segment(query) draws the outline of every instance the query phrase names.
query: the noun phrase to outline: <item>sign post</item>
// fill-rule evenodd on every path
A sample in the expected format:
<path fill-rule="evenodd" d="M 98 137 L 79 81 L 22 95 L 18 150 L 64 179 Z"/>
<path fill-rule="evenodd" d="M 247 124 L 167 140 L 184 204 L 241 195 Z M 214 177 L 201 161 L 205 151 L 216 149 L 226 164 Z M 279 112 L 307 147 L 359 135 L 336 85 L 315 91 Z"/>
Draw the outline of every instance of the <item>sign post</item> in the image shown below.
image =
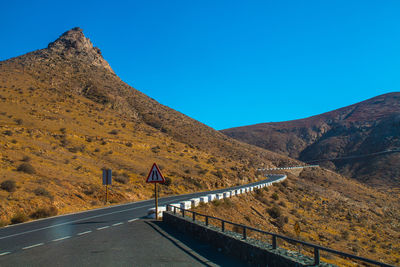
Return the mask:
<path fill-rule="evenodd" d="M 106 189 L 106 199 L 105 203 L 108 203 L 108 185 L 111 185 L 112 183 L 112 173 L 111 169 L 103 169 L 103 185 L 105 185 Z"/>
<path fill-rule="evenodd" d="M 165 181 L 164 177 L 162 176 L 161 172 L 156 164 L 157 163 L 154 163 L 147 177 L 146 182 L 147 183 L 154 183 L 155 201 L 155 217 L 157 221 L 158 219 L 158 200 L 157 183 L 164 183 Z"/>

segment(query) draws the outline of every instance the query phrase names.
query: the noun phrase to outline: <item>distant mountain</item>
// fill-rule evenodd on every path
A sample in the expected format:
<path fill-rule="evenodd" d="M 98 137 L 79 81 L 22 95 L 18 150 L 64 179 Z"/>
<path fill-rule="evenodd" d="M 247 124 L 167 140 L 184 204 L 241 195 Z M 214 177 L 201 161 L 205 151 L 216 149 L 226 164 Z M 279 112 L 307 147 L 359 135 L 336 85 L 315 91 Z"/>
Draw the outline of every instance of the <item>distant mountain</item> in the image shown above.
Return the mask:
<path fill-rule="evenodd" d="M 400 185 L 400 153 L 395 151 L 400 149 L 400 92 L 395 92 L 378 96 L 359 103 L 305 119 L 273 123 L 266 123 L 222 130 L 223 133 L 238 140 L 270 150 L 307 162 L 316 163 L 357 179 L 372 185 Z"/>
<path fill-rule="evenodd" d="M 0 226 L 9 223 L 14 216 L 19 220 L 28 214 L 32 219 L 57 212 L 62 213 L 101 206 L 104 198 L 101 182 L 101 168 L 106 167 L 113 169 L 115 181 L 111 189 L 111 201 L 115 203 L 152 197 L 152 189 L 143 182 L 153 162 L 158 163 L 168 183 L 160 188 L 162 194 L 174 194 L 240 184 L 257 178 L 257 167 L 296 164 L 297 161 L 273 152 L 237 141 L 187 116 L 157 102 L 122 81 L 114 72 L 101 53 L 83 33 L 80 28 L 75 28 L 64 33 L 46 48 L 0 62 L 0 211 Z"/>

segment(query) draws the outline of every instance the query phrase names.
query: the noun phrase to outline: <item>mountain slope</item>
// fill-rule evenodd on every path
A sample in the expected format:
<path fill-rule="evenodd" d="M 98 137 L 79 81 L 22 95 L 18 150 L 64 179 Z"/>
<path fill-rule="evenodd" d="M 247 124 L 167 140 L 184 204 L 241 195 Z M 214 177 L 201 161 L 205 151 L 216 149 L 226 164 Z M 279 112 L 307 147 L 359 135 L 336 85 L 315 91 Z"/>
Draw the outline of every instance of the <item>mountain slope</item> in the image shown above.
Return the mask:
<path fill-rule="evenodd" d="M 400 185 L 400 169 L 397 167 L 400 161 L 400 154 L 388 151 L 400 148 L 400 92 L 388 93 L 390 94 L 381 95 L 359 103 L 330 112 L 300 120 L 272 123 L 266 123 L 223 130 L 224 134 L 242 141 L 286 155 L 307 162 L 313 162 L 338 171 L 347 176 L 353 177 L 373 185 Z M 379 154 L 373 154 L 383 151 L 387 152 Z"/>
<path fill-rule="evenodd" d="M 296 164 L 294 160 L 266 150 L 231 139 L 207 126 L 159 103 L 131 87 L 119 79 L 102 56 L 100 50 L 92 45 L 79 28 L 74 28 L 61 36 L 46 48 L 0 62 L 0 145 L 0 225 L 35 218 L 101 206 L 104 199 L 104 190 L 101 185 L 101 168 L 106 167 L 113 169 L 115 181 L 111 188 L 111 202 L 116 203 L 152 197 L 152 187 L 145 184 L 144 179 L 153 162 L 158 162 L 169 183 L 161 188 L 161 194 L 174 194 L 245 183 L 257 177 L 256 168 L 260 166 L 272 166 L 280 164 Z"/>
<path fill-rule="evenodd" d="M 398 190 L 389 195 L 387 190 L 381 192 L 364 184 L 322 168 L 307 168 L 285 172 L 288 177 L 284 182 L 256 191 L 198 207 L 196 211 L 240 224 L 248 225 L 266 231 L 280 234 L 349 253 L 398 266 L 400 259 L 400 243 L 398 242 L 400 226 L 400 204 L 398 200 Z M 326 253 L 321 253 L 322 261 L 334 264 L 338 266 L 364 266 L 364 264 L 354 262 Z M 279 247 L 284 247 L 293 251 L 298 251 L 300 247 L 280 240 Z M 247 235 L 252 238 L 257 238 L 270 243 L 270 239 L 248 230 Z M 232 229 L 229 225 L 225 224 L 226 230 L 235 230 L 240 233 L 242 229 L 238 227 Z M 301 252 L 313 257 L 313 250 L 306 251 L 302 246 Z M 300 236 L 297 235 L 294 226 L 297 222 L 300 227 Z M 219 223 L 213 221 L 219 227 Z"/>

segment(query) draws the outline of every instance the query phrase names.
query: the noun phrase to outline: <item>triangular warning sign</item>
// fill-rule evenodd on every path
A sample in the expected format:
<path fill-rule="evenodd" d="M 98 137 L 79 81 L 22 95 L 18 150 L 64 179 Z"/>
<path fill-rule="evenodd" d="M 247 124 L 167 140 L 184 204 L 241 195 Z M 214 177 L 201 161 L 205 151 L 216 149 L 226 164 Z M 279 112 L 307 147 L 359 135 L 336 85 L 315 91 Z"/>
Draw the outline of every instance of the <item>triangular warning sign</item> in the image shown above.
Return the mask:
<path fill-rule="evenodd" d="M 164 183 L 165 181 L 165 180 L 155 162 L 150 170 L 150 171 L 146 180 L 146 183 Z"/>

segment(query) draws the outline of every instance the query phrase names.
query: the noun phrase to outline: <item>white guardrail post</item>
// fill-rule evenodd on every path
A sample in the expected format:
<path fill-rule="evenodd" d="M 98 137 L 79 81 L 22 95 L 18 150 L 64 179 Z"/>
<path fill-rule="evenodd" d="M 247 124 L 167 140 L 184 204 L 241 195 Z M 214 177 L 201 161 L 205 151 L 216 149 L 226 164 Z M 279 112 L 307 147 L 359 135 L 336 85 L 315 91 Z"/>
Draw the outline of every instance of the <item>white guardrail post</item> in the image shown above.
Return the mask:
<path fill-rule="evenodd" d="M 222 193 L 213 193 L 202 196 L 201 197 L 193 198 L 177 203 L 170 204 L 171 208 L 171 211 L 176 213 L 179 212 L 179 208 L 186 209 L 190 209 L 196 207 L 201 203 L 207 203 L 215 200 L 219 200 L 254 191 L 256 189 L 260 189 L 265 187 L 270 186 L 275 183 L 280 182 L 286 179 L 288 177 L 285 175 L 273 174 L 271 175 L 266 175 L 271 177 L 282 176 L 282 177 L 272 182 L 264 182 L 257 185 L 249 186 L 245 186 L 241 188 L 226 191 Z M 147 214 L 147 218 L 155 218 L 155 208 L 149 208 Z M 166 210 L 166 206 L 158 206 L 158 217 L 161 218 L 162 216 L 162 212 Z"/>

